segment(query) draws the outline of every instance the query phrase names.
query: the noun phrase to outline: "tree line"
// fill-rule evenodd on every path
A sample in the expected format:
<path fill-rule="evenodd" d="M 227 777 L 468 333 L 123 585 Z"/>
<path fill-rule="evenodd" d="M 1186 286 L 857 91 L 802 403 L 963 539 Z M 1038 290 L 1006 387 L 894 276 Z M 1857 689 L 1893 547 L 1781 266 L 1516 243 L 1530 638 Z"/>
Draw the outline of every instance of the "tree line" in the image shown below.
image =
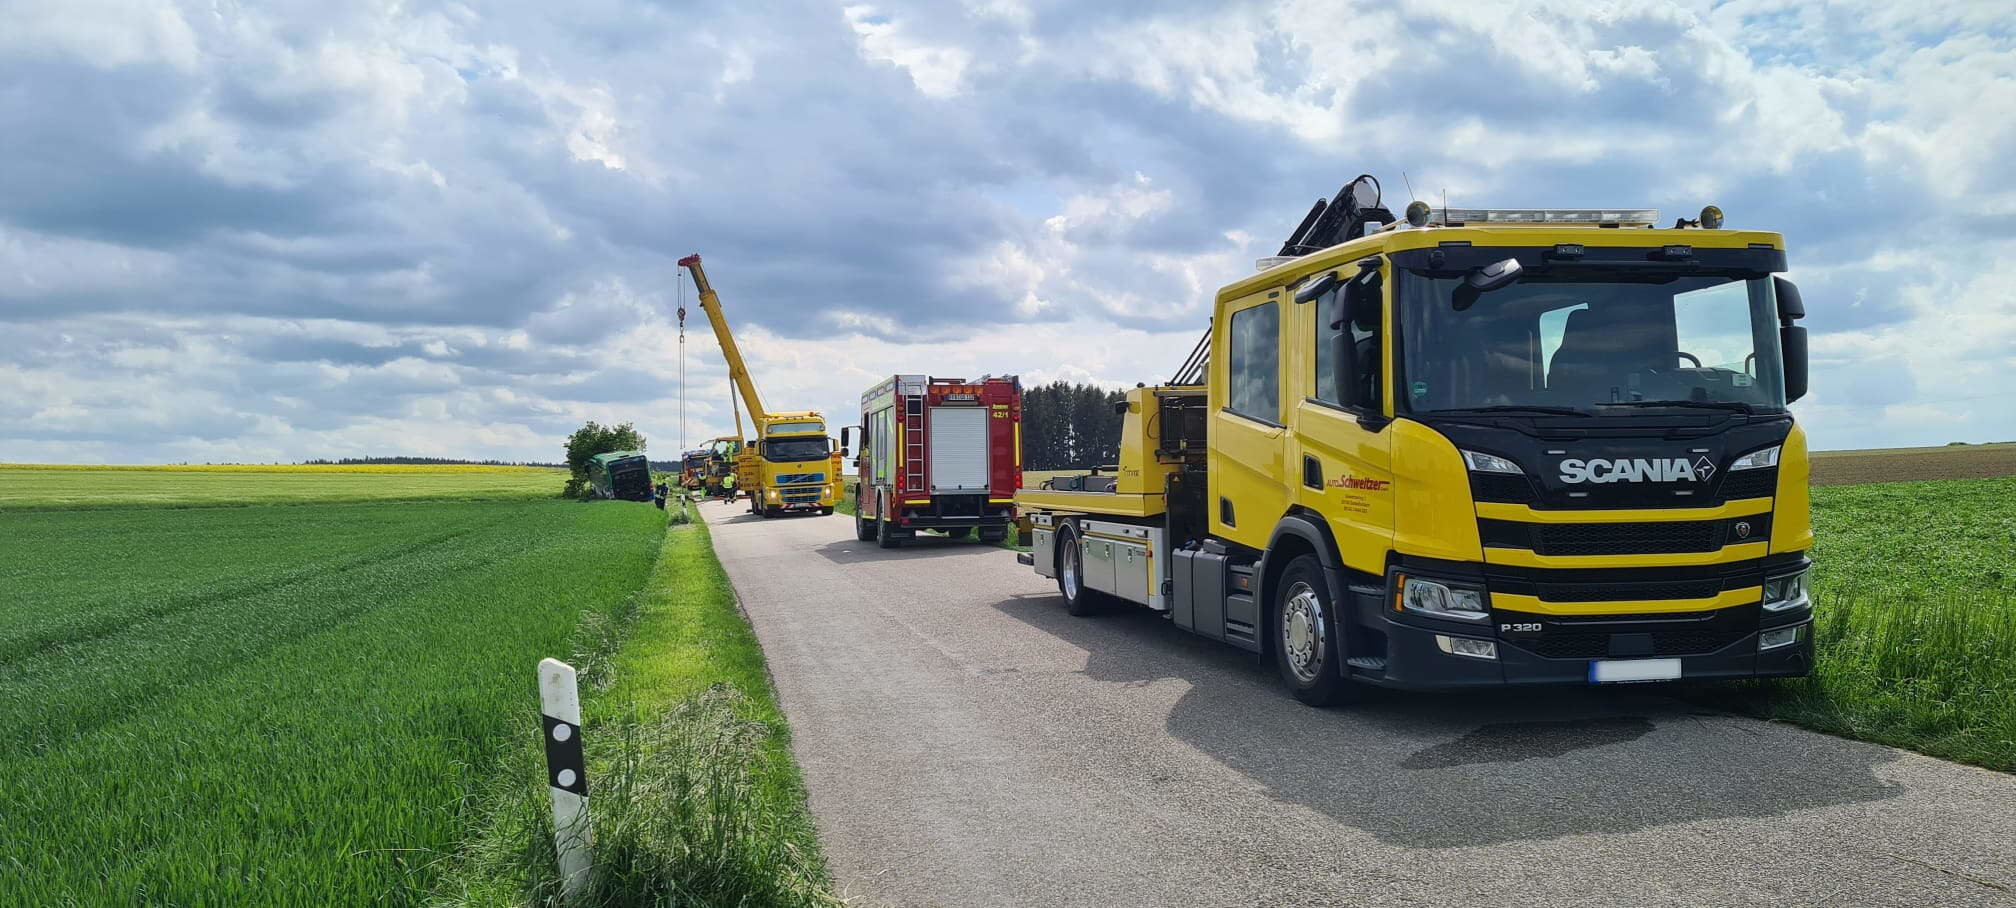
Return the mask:
<path fill-rule="evenodd" d="M 1125 401 L 1124 392 L 1091 385 L 1056 381 L 1047 385 L 1028 387 L 1022 391 L 1022 433 L 1023 465 L 1026 470 L 1076 470 L 1112 465 L 1118 462 L 1122 417 L 1115 406 Z"/>

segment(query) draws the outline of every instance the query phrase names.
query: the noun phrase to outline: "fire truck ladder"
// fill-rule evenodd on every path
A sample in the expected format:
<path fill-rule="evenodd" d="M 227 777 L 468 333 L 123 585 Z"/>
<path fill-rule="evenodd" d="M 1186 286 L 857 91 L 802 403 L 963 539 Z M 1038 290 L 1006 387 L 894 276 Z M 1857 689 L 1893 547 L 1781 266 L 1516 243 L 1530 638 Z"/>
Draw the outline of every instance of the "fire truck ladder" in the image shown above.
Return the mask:
<path fill-rule="evenodd" d="M 924 451 L 924 395 L 906 397 L 904 405 L 903 427 L 906 479 L 903 487 L 907 493 L 928 495 L 929 491 L 924 485 L 925 478 Z"/>

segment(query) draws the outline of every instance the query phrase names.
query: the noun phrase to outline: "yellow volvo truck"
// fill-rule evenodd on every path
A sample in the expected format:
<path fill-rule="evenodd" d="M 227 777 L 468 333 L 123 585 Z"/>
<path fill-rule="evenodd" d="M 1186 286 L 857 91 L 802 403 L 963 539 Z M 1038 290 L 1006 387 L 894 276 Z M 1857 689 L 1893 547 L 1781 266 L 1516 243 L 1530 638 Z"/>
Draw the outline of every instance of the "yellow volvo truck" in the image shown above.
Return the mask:
<path fill-rule="evenodd" d="M 1119 469 L 1108 476 L 1063 477 L 1017 495 L 1034 535 L 1024 562 L 1054 579 L 1073 614 L 1096 612 L 1103 599 L 1139 602 L 1184 628 L 1269 658 L 1297 697 L 1314 705 L 1346 701 L 1369 686 L 1428 689 L 1805 675 L 1812 659 L 1807 441 L 1786 407 L 1807 389 L 1804 314 L 1779 233 L 1724 229 L 1719 209 L 1661 228 L 1651 210 L 1433 210 L 1416 201 L 1399 220 L 1378 204 L 1376 182 L 1364 176 L 1316 208 L 1262 270 L 1217 292 L 1212 328 L 1173 380 L 1127 394 Z"/>
<path fill-rule="evenodd" d="M 817 411 L 765 411 L 722 311 L 721 304 L 702 267 L 699 254 L 681 258 L 677 264 L 688 269 L 699 292 L 699 299 L 721 346 L 731 378 L 755 425 L 755 442 L 742 446 L 736 462 L 737 486 L 748 494 L 751 512 L 767 517 L 805 511 L 831 515 L 838 499 L 840 483 L 840 452 L 832 445 L 823 416 Z"/>

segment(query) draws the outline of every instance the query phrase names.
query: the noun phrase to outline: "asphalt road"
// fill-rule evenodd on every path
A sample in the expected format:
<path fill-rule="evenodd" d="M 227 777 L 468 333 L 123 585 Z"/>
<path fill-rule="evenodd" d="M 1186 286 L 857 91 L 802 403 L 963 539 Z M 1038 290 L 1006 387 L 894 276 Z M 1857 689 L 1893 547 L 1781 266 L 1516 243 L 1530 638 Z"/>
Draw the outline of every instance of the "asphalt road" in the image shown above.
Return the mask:
<path fill-rule="evenodd" d="M 722 505 L 706 505 L 716 548 L 755 627 L 775 677 L 836 882 L 864 904 L 1100 906 L 1253 905 L 2016 905 L 2016 777 L 1691 707 L 1645 688 L 1450 695 L 1383 694 L 1367 705 L 1323 711 L 1296 703 L 1248 653 L 1186 634 L 1141 608 L 1073 619 L 1051 585 L 1000 548 L 928 537 L 894 552 L 856 541 L 846 516 L 762 520 Z"/>

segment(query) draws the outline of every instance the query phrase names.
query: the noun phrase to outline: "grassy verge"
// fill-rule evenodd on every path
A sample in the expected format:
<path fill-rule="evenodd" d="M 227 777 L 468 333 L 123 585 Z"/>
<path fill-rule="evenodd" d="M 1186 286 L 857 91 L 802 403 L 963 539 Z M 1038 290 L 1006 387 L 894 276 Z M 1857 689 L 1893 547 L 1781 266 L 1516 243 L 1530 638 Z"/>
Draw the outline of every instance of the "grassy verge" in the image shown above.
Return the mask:
<path fill-rule="evenodd" d="M 663 517 L 646 505 L 504 502 L 21 513 L 0 516 L 0 676 L 0 782 L 7 822 L 0 824 L 0 904 L 368 904 L 408 902 L 435 886 L 440 860 L 465 836 L 473 798 L 491 786 L 500 756 L 524 740 L 514 720 L 538 658 L 563 648 L 590 604 L 621 603 L 645 582 L 664 533 Z"/>
<path fill-rule="evenodd" d="M 595 690 L 584 690 L 584 740 L 590 764 L 591 808 L 596 824 L 596 868 L 587 905 L 838 905 L 826 889 L 825 871 L 782 713 L 777 706 L 761 653 L 713 551 L 705 524 L 698 521 L 669 530 L 656 566 L 623 627 L 588 628 L 576 664 L 594 666 Z M 511 755 L 509 776 L 524 781 L 498 790 L 488 824 L 466 849 L 459 870 L 441 891 L 442 903 L 469 905 L 545 904 L 556 894 L 549 807 L 537 748 L 528 746 Z M 526 741 L 536 740 L 536 716 L 525 716 Z"/>
<path fill-rule="evenodd" d="M 2016 773 L 2016 553 L 2016 478 L 1878 484 L 1814 489 L 1817 657 L 1813 674 L 1806 679 L 1704 691 L 1702 696 L 1753 714 Z"/>

